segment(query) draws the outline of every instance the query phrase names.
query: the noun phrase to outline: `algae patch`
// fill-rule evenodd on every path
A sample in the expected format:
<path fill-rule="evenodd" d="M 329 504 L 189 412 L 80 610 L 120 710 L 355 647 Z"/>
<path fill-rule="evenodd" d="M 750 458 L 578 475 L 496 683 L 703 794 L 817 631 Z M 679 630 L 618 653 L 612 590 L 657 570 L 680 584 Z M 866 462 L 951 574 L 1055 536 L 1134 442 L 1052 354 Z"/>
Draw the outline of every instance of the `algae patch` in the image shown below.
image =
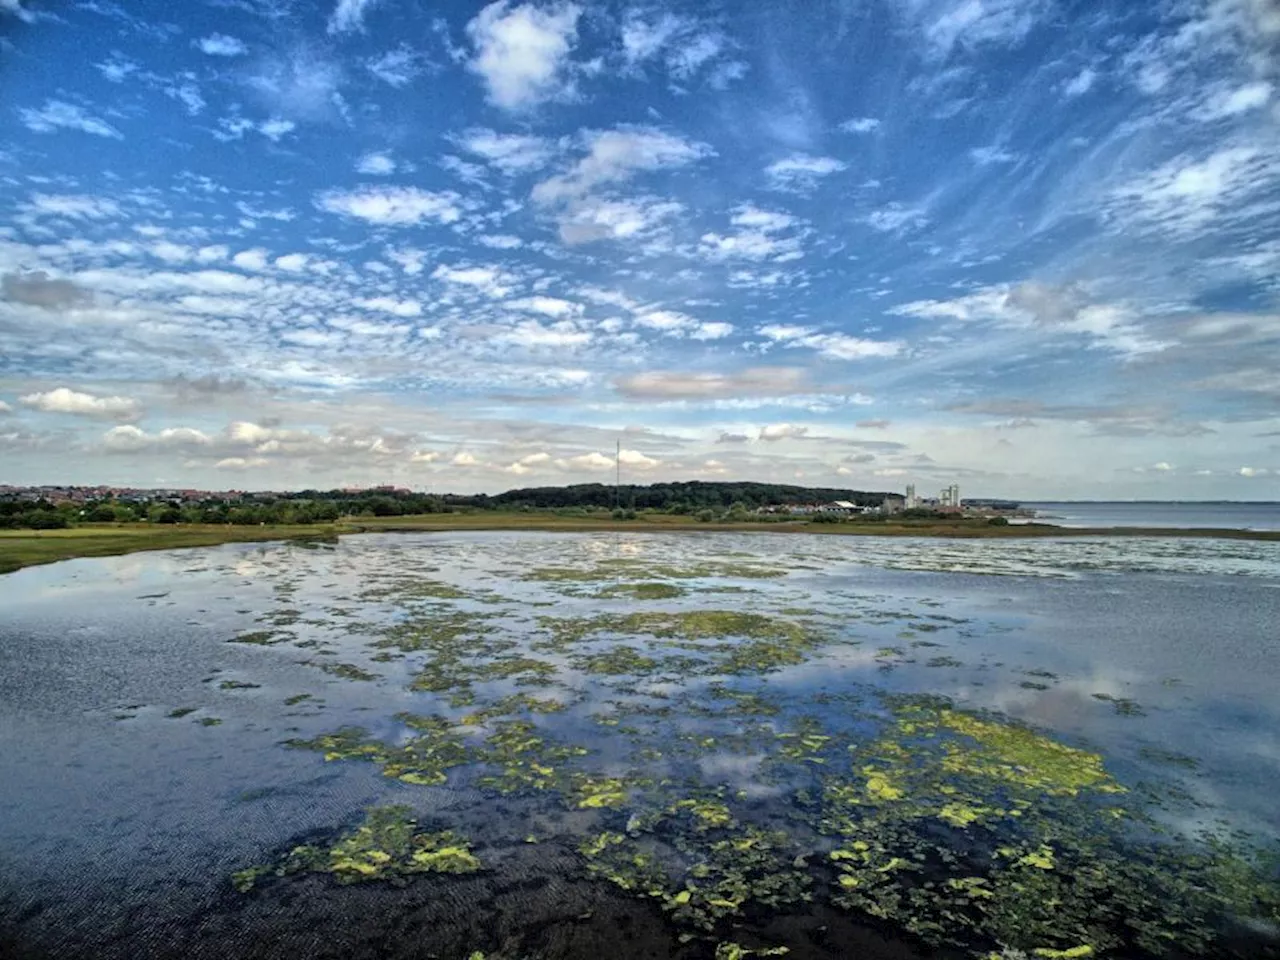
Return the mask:
<path fill-rule="evenodd" d="M 331 874 L 341 885 L 379 881 L 403 884 L 416 874 L 431 873 L 459 874 L 474 873 L 482 868 L 466 841 L 451 831 L 433 832 L 419 831 L 407 805 L 370 808 L 361 826 L 339 838 L 330 846 L 305 845 L 294 847 L 277 865 L 252 867 L 232 874 L 231 882 L 238 891 L 246 894 L 267 877 L 280 877 L 310 872 Z"/>

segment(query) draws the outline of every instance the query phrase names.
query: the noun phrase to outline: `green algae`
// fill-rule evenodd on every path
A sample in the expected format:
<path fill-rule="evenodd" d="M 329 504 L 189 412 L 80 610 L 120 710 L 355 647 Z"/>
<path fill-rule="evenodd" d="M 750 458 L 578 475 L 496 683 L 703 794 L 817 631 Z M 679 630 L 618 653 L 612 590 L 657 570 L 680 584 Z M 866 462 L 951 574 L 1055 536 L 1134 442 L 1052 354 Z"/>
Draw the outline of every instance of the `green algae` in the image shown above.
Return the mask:
<path fill-rule="evenodd" d="M 340 885 L 380 881 L 402 884 L 414 875 L 426 873 L 464 874 L 481 870 L 481 863 L 472 853 L 468 843 L 452 831 L 420 832 L 408 806 L 388 806 L 369 809 L 362 825 L 329 846 L 304 845 L 295 847 L 275 866 L 258 866 L 235 872 L 230 879 L 240 893 L 248 893 L 265 878 L 312 872 L 331 874 Z"/>
<path fill-rule="evenodd" d="M 643 582 L 627 584 L 615 584 L 601 589 L 591 595 L 599 599 L 610 599 L 621 598 L 637 600 L 662 600 L 678 598 L 685 594 L 685 589 L 673 584 L 661 582 Z"/>
<path fill-rule="evenodd" d="M 450 722 L 443 717 L 400 714 L 396 717 L 414 732 L 414 736 L 401 743 L 393 745 L 369 738 L 366 729 L 347 726 L 332 734 L 325 734 L 309 740 L 293 739 L 286 741 L 288 747 L 321 752 L 327 762 L 355 759 L 368 761 L 380 765 L 384 776 L 421 786 L 445 784 L 450 769 L 474 762 L 474 756 Z"/>
<path fill-rule="evenodd" d="M 1144 716 L 1145 714 L 1140 705 L 1131 699 L 1119 697 L 1104 693 L 1095 693 L 1091 696 L 1097 700 L 1111 703 L 1116 714 L 1123 716 Z"/>
<path fill-rule="evenodd" d="M 356 665 L 348 663 L 332 663 L 321 661 L 309 661 L 310 664 L 318 667 L 326 673 L 346 680 L 361 681 L 365 682 L 378 680 L 379 676 L 363 669 Z"/>
<path fill-rule="evenodd" d="M 223 723 L 222 718 L 212 717 L 205 717 L 196 721 L 201 725 L 207 727 L 217 726 Z"/>
<path fill-rule="evenodd" d="M 255 689 L 260 688 L 261 685 L 253 682 L 234 680 L 224 680 L 219 683 L 219 689 L 228 691 L 232 690 Z"/>
<path fill-rule="evenodd" d="M 182 718 L 196 711 L 199 708 L 191 707 L 185 707 L 183 708 L 176 708 L 170 711 L 165 715 L 169 718 Z"/>
<path fill-rule="evenodd" d="M 293 638 L 293 634 L 284 631 L 274 630 L 264 630 L 243 633 L 231 638 L 226 642 L 252 645 L 271 646 L 279 644 Z"/>

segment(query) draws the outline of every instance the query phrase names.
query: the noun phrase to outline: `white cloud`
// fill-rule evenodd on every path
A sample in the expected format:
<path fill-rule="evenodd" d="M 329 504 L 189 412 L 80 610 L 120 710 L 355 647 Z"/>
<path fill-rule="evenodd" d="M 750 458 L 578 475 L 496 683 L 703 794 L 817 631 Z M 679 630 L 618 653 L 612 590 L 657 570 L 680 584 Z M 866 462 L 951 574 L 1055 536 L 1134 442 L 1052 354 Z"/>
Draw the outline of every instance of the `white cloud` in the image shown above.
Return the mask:
<path fill-rule="evenodd" d="M 718 260 L 742 259 L 759 261 L 770 260 L 781 262 L 797 259 L 801 251 L 800 235 L 778 236 L 783 232 L 798 226 L 800 222 L 789 214 L 764 210 L 748 204 L 737 207 L 730 221 L 737 230 L 730 234 L 705 233 L 699 240 L 699 253 L 709 259 Z"/>
<path fill-rule="evenodd" d="M 796 439 L 806 436 L 809 431 L 808 427 L 786 423 L 764 425 L 759 432 L 759 439 L 769 442 L 773 442 L 788 439 Z"/>
<path fill-rule="evenodd" d="M 1011 163 L 1018 159 L 1018 155 L 997 146 L 992 145 L 970 149 L 969 154 L 973 161 L 981 166 Z"/>
<path fill-rule="evenodd" d="M 1202 159 L 1178 158 L 1116 189 L 1104 201 L 1104 215 L 1123 226 L 1150 229 L 1183 237 L 1199 232 L 1214 223 L 1238 222 L 1272 209 L 1264 204 L 1256 206 L 1251 203 L 1280 183 L 1280 154 L 1254 147 L 1228 146 Z"/>
<path fill-rule="evenodd" d="M 430 192 L 413 187 L 378 187 L 366 186 L 347 191 L 334 189 L 321 192 L 316 199 L 316 205 L 323 211 L 359 219 L 382 226 L 412 226 L 428 220 L 447 225 L 456 222 L 461 216 L 460 197 L 451 191 Z"/>
<path fill-rule="evenodd" d="M 114 201 L 106 198 L 88 195 L 47 194 L 35 193 L 21 207 L 24 213 L 37 217 L 45 216 L 75 219 L 103 219 L 120 215 L 121 211 L 119 205 Z"/>
<path fill-rule="evenodd" d="M 235 37 L 223 34 L 215 33 L 197 40 L 196 44 L 201 51 L 209 56 L 236 57 L 246 54 L 249 50 L 242 41 Z"/>
<path fill-rule="evenodd" d="M 257 129 L 261 134 L 274 142 L 278 142 L 282 138 L 296 129 L 296 124 L 292 121 L 280 118 L 272 118 L 258 125 Z"/>
<path fill-rule="evenodd" d="M 252 248 L 238 253 L 232 257 L 232 264 L 242 269 L 254 272 L 262 272 L 268 268 L 269 260 L 269 252 L 262 248 Z"/>
<path fill-rule="evenodd" d="M 882 232 L 893 233 L 902 232 L 921 227 L 929 222 L 924 206 L 914 206 L 893 202 L 871 212 L 864 220 L 872 228 Z"/>
<path fill-rule="evenodd" d="M 19 398 L 19 404 L 38 411 L 126 421 L 136 420 L 142 415 L 142 406 L 136 399 L 120 396 L 98 396 L 61 387 L 48 392 L 28 394 Z"/>
<path fill-rule="evenodd" d="M 957 321 L 961 323 L 988 323 L 1005 328 L 1038 330 L 1048 335 L 1061 334 L 1083 335 L 1101 347 L 1131 356 L 1161 351 L 1167 344 L 1152 339 L 1144 330 L 1131 310 L 1121 304 L 1089 304 L 1075 288 L 1061 288 L 1035 282 L 1026 282 L 1018 285 L 994 285 L 965 296 L 945 301 L 930 300 L 916 301 L 891 308 L 888 312 L 895 315 Z"/>
<path fill-rule="evenodd" d="M 508 250 L 517 249 L 523 246 L 524 242 L 518 237 L 510 235 L 500 235 L 480 235 L 475 238 L 477 242 L 484 246 L 494 249 Z"/>
<path fill-rule="evenodd" d="M 667 400 L 692 400 L 733 399 L 751 397 L 779 397 L 812 393 L 815 388 L 809 380 L 807 371 L 798 367 L 758 367 L 730 373 L 667 371 L 650 371 L 622 377 L 615 381 L 615 386 L 622 395 L 629 398 Z"/>
<path fill-rule="evenodd" d="M 368 310 L 386 313 L 401 317 L 416 317 L 422 315 L 422 308 L 421 303 L 415 300 L 397 300 L 391 297 L 377 297 L 366 299 L 359 299 L 355 301 L 356 305 Z"/>
<path fill-rule="evenodd" d="M 523 134 L 502 134 L 486 128 L 470 128 L 454 139 L 458 146 L 480 157 L 503 173 L 513 176 L 534 171 L 543 167 L 555 156 L 556 146 L 546 138 Z"/>
<path fill-rule="evenodd" d="M 261 468 L 269 465 L 270 461 L 266 458 L 258 457 L 247 458 L 243 457 L 228 457 L 216 461 L 213 465 L 214 469 L 221 470 L 239 471 L 243 470 Z"/>
<path fill-rule="evenodd" d="M 510 289 L 511 278 L 498 268 L 485 266 L 452 268 L 441 264 L 432 272 L 432 279 L 443 281 L 447 283 L 475 288 L 482 291 L 492 298 L 497 299 L 506 296 Z"/>
<path fill-rule="evenodd" d="M 641 470 L 647 470 L 655 468 L 661 465 L 661 461 L 650 457 L 636 450 L 624 448 L 618 453 L 618 459 L 623 466 Z"/>
<path fill-rule="evenodd" d="M 766 325 L 757 332 L 769 340 L 787 347 L 802 347 L 809 348 L 836 359 L 849 360 L 893 357 L 902 352 L 903 344 L 899 341 L 880 341 L 861 338 L 839 333 L 823 333 L 807 327 L 791 325 Z"/>
<path fill-rule="evenodd" d="M 570 98 L 574 91 L 570 54 L 577 40 L 577 22 L 583 10 L 574 3 L 563 3 L 540 8 L 530 3 L 513 6 L 508 0 L 500 0 L 485 7 L 465 28 L 476 53 L 467 67 L 485 81 L 490 102 L 504 109 L 515 111 L 527 110 L 547 101 Z"/>
<path fill-rule="evenodd" d="M 0 414 L 6 414 L 11 413 L 13 409 L 11 405 L 4 401 L 0 401 Z"/>
<path fill-rule="evenodd" d="M 586 470 L 599 472 L 614 469 L 615 465 L 614 459 L 594 451 L 590 453 L 570 458 L 556 460 L 555 465 L 561 469 L 572 470 Z"/>
<path fill-rule="evenodd" d="M 30 131 L 41 133 L 51 133 L 61 129 L 77 130 L 90 134 L 108 138 L 123 139 L 123 134 L 105 121 L 88 113 L 79 106 L 58 100 L 48 100 L 41 109 L 23 108 L 18 111 L 23 123 Z"/>
<path fill-rule="evenodd" d="M 389 154 L 382 152 L 369 152 L 360 157 L 356 165 L 356 169 L 360 174 L 383 176 L 393 174 L 396 170 L 396 164 Z"/>
<path fill-rule="evenodd" d="M 1260 477 L 1268 475 L 1270 471 L 1265 468 L 1257 468 L 1246 466 L 1240 468 L 1238 472 L 1241 477 L 1250 478 Z"/>
<path fill-rule="evenodd" d="M 454 466 L 467 467 L 478 466 L 481 462 L 472 454 L 466 451 L 460 451 L 451 459 L 450 463 Z"/>
<path fill-rule="evenodd" d="M 580 198 L 597 187 L 624 182 L 641 172 L 680 167 L 715 154 L 709 146 L 649 127 L 639 126 L 622 126 L 612 130 L 592 131 L 585 134 L 586 155 L 567 172 L 538 183 L 531 192 L 534 201 L 543 205 L 551 205 Z"/>
<path fill-rule="evenodd" d="M 733 325 L 725 322 L 706 322 L 698 325 L 689 335 L 694 340 L 715 340 L 730 336 L 734 331 Z"/>
<path fill-rule="evenodd" d="M 406 44 L 402 44 L 395 49 L 386 52 L 365 62 L 365 68 L 374 76 L 396 89 L 400 89 L 409 85 L 423 72 L 420 55 Z"/>
<path fill-rule="evenodd" d="M 645 20 L 638 11 L 632 10 L 623 25 L 621 33 L 623 56 L 628 66 L 635 66 L 655 56 L 678 34 L 687 28 L 688 21 L 667 11 L 652 21 Z"/>
<path fill-rule="evenodd" d="M 425 451 L 419 450 L 412 453 L 410 457 L 410 463 L 432 463 L 438 461 L 441 455 L 436 451 Z"/>
<path fill-rule="evenodd" d="M 381 0 L 339 0 L 329 20 L 327 29 L 329 34 L 333 35 L 355 31 L 363 31 L 363 23 L 366 12 Z"/>
<path fill-rule="evenodd" d="M 508 302 L 504 305 L 511 309 L 540 313 L 546 316 L 557 318 L 575 317 L 581 315 L 584 309 L 582 304 L 548 296 L 534 296 Z"/>
<path fill-rule="evenodd" d="M 915 18 L 930 53 L 938 59 L 945 59 L 958 48 L 971 49 L 987 46 L 1016 46 L 1026 37 L 1038 19 L 1050 6 L 1047 0 L 932 0 L 932 2 L 915 2 L 904 5 L 906 12 Z"/>
<path fill-rule="evenodd" d="M 1216 90 L 1195 112 L 1196 118 L 1208 121 L 1230 118 L 1245 113 L 1263 108 L 1270 102 L 1274 89 L 1272 83 L 1265 81 L 1255 81 L 1236 88 Z"/>
<path fill-rule="evenodd" d="M 857 117 L 844 121 L 839 125 L 839 129 L 844 132 L 853 133 L 871 133 L 880 128 L 881 122 L 879 119 L 870 117 Z"/>
<path fill-rule="evenodd" d="M 568 322 L 561 322 L 545 326 L 536 321 L 530 320 L 521 322 L 514 327 L 498 335 L 498 339 L 504 342 L 531 349 L 544 348 L 567 349 L 585 345 L 593 339 L 592 334 L 578 329 Z"/>
<path fill-rule="evenodd" d="M 1076 97 L 1084 94 L 1093 88 L 1097 78 L 1097 74 L 1095 70 L 1089 67 L 1084 67 L 1073 77 L 1063 85 L 1063 93 L 1069 97 Z"/>
<path fill-rule="evenodd" d="M 807 192 L 815 189 L 821 179 L 847 169 L 847 164 L 834 158 L 797 153 L 769 165 L 765 170 L 774 189 L 796 192 Z"/>

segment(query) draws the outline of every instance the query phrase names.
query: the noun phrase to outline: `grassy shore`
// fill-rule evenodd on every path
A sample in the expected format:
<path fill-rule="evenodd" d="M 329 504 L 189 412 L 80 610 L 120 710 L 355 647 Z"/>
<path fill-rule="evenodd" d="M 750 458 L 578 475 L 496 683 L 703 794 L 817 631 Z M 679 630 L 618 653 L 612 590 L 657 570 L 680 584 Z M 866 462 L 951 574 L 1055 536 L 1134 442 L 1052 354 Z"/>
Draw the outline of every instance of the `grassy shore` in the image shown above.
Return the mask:
<path fill-rule="evenodd" d="M 807 521 L 702 523 L 689 516 L 644 514 L 634 521 L 617 521 L 608 516 L 564 516 L 547 513 L 462 513 L 378 518 L 360 518 L 329 525 L 266 525 L 262 526 L 117 524 L 85 525 L 59 530 L 0 530 L 0 575 L 28 566 L 75 558 L 116 555 L 140 551 L 209 546 L 230 542 L 331 538 L 336 536 L 372 532 L 431 532 L 524 530 L 575 532 L 756 532 L 856 536 L 912 536 L 975 539 L 1017 539 L 1078 536 L 1216 538 L 1280 541 L 1280 533 L 1222 529 L 1111 528 L 1105 529 L 1066 528 L 1042 524 L 991 525 L 981 520 L 915 520 L 895 522 L 857 521 L 834 524 L 811 523 Z"/>
<path fill-rule="evenodd" d="M 228 542 L 323 538 L 336 536 L 337 528 L 329 525 L 234 526 L 220 525 L 155 525 L 143 523 L 84 525 L 66 529 L 50 530 L 0 530 L 0 573 L 7 573 L 24 567 L 75 558 L 116 555 L 140 551 L 210 546 Z"/>

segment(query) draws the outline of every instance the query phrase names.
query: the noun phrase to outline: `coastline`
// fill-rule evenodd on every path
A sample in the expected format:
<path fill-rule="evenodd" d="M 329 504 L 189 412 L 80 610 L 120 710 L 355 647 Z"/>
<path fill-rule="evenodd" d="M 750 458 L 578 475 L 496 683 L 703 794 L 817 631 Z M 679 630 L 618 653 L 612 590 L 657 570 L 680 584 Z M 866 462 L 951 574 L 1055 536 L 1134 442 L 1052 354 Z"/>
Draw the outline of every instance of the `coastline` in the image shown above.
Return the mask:
<path fill-rule="evenodd" d="M 1039 539 L 1093 537 L 1122 538 L 1223 539 L 1280 542 L 1280 532 L 1227 528 L 1114 527 L 1069 527 L 1035 523 L 995 525 L 972 521 L 849 522 L 836 524 L 817 524 L 802 520 L 778 522 L 699 522 L 688 516 L 652 515 L 629 522 L 604 518 L 545 516 L 534 514 L 437 514 L 431 515 L 370 518 L 320 525 L 245 526 L 120 524 L 90 525 L 59 530 L 0 530 L 0 575 L 28 567 L 73 559 L 119 555 L 143 551 L 206 547 L 235 542 L 304 541 L 331 541 L 337 537 L 370 533 L 424 533 L 501 531 L 675 533 L 739 532 L 864 537 L 916 537 L 946 539 Z"/>

